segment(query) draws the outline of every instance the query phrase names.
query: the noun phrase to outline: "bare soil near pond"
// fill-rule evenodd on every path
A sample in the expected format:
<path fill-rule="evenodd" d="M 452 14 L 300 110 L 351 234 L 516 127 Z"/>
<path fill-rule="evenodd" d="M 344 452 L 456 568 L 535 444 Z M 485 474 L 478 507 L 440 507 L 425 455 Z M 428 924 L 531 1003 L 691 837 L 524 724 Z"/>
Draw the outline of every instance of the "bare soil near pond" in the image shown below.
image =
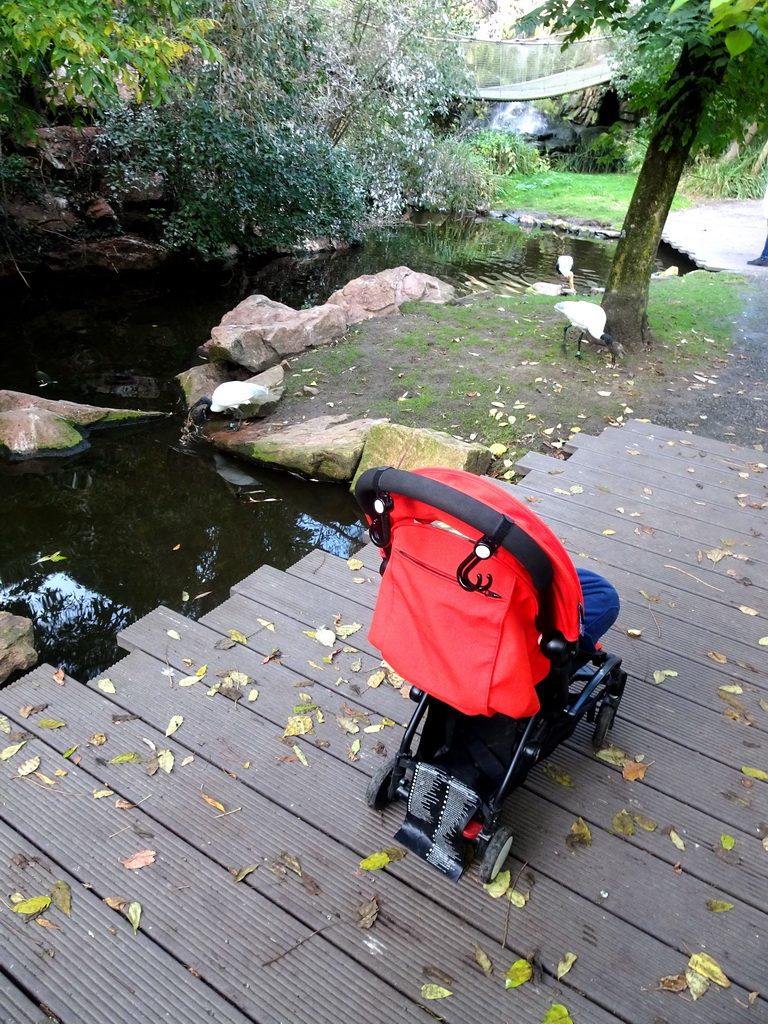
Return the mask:
<path fill-rule="evenodd" d="M 286 375 L 287 393 L 274 418 L 290 422 L 332 413 L 349 417 L 380 416 L 402 424 L 439 429 L 462 438 L 506 447 L 493 466 L 495 474 L 511 476 L 515 457 L 530 449 L 558 455 L 575 432 L 599 433 L 606 425 L 620 426 L 627 417 L 640 418 L 761 449 L 766 439 L 767 383 L 765 337 L 768 297 L 746 278 L 702 272 L 653 282 L 649 315 L 656 342 L 649 351 L 629 355 L 614 367 L 604 347 L 582 343 L 582 359 L 576 359 L 576 329 L 569 330 L 567 348 L 562 346 L 565 318 L 552 307 L 561 299 L 540 295 L 504 297 L 482 292 L 449 306 L 408 305 L 402 315 L 360 323 L 336 345 L 309 353 L 292 364 Z"/>

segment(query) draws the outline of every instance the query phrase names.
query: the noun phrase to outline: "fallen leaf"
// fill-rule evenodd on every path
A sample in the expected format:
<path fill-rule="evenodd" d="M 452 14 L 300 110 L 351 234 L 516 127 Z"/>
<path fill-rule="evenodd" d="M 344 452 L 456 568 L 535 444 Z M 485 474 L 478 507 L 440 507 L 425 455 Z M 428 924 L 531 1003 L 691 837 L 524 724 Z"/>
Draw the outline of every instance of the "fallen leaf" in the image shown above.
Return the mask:
<path fill-rule="evenodd" d="M 292 749 L 296 755 L 297 759 L 306 767 L 308 767 L 309 763 L 305 755 L 300 746 L 293 744 Z"/>
<path fill-rule="evenodd" d="M 716 651 L 707 652 L 707 656 L 718 663 L 723 664 L 727 663 L 727 657 L 720 652 Z"/>
<path fill-rule="evenodd" d="M 164 749 L 157 752 L 156 758 L 159 766 L 166 774 L 170 774 L 173 768 L 175 760 L 173 753 L 168 749 Z"/>
<path fill-rule="evenodd" d="M 346 563 L 350 570 L 354 571 L 358 571 L 363 568 L 364 563 L 360 559 L 356 558 L 349 558 Z"/>
<path fill-rule="evenodd" d="M 421 986 L 421 995 L 423 998 L 431 1000 L 445 998 L 453 994 L 451 991 L 443 987 L 433 984 L 426 984 Z"/>
<path fill-rule="evenodd" d="M 358 927 L 365 929 L 370 929 L 376 920 L 379 912 L 379 906 L 377 898 L 374 896 L 369 900 L 360 904 L 355 907 L 356 922 Z"/>
<path fill-rule="evenodd" d="M 60 930 L 60 927 L 52 922 L 46 919 L 38 916 L 35 920 L 36 924 L 43 927 L 51 929 Z"/>
<path fill-rule="evenodd" d="M 166 631 L 168 636 L 176 640 L 181 640 L 180 634 L 174 629 L 170 629 Z"/>
<path fill-rule="evenodd" d="M 697 953 L 691 956 L 688 965 L 692 970 L 714 982 L 719 986 L 725 988 L 730 987 L 730 982 L 717 962 L 707 954 L 703 953 Z"/>
<path fill-rule="evenodd" d="M 768 773 L 759 769 L 748 767 L 742 767 L 741 769 L 742 773 L 749 777 L 760 781 L 764 781 L 768 780 Z M 0 759 L 2 759 L 2 755 L 0 755 Z"/>
<path fill-rule="evenodd" d="M 176 715 L 171 718 L 165 733 L 166 737 L 168 737 L 175 733 L 183 723 L 183 716 Z"/>
<path fill-rule="evenodd" d="M 558 963 L 557 970 L 557 979 L 559 980 L 570 971 L 577 959 L 577 955 L 571 952 L 566 952 Z"/>
<path fill-rule="evenodd" d="M 304 735 L 314 732 L 314 724 L 311 715 L 294 715 L 289 717 L 284 733 L 285 737 Z"/>
<path fill-rule="evenodd" d="M 29 705 L 22 706 L 19 710 L 19 714 L 26 719 L 32 714 L 36 714 L 41 712 L 47 708 L 48 704 L 40 704 L 35 706 Z"/>
<path fill-rule="evenodd" d="M 241 882 L 245 878 L 260 867 L 260 863 L 253 863 L 233 872 L 234 878 L 234 882 L 237 883 Z"/>
<path fill-rule="evenodd" d="M 591 832 L 581 816 L 571 826 L 571 834 L 566 836 L 566 844 L 572 847 L 577 846 L 590 847 L 592 840 Z"/>
<path fill-rule="evenodd" d="M 21 742 L 5 747 L 0 753 L 0 761 L 8 760 L 16 754 L 24 745 L 27 741 L 21 741 Z"/>
<path fill-rule="evenodd" d="M 39 768 L 41 761 L 40 756 L 35 756 L 27 760 L 17 767 L 17 775 L 23 777 L 35 772 Z"/>
<path fill-rule="evenodd" d="M 106 693 L 114 694 L 116 691 L 115 687 L 112 681 L 108 678 L 103 678 L 97 681 L 97 685 L 99 689 Z"/>
<path fill-rule="evenodd" d="M 526 905 L 530 898 L 530 894 L 528 893 L 524 894 L 514 888 L 507 889 L 506 895 L 510 903 L 517 908 L 522 909 Z"/>
<path fill-rule="evenodd" d="M 627 755 L 622 749 L 612 745 L 608 746 L 594 753 L 596 757 L 606 762 L 617 766 L 622 767 L 628 759 Z"/>
<path fill-rule="evenodd" d="M 54 905 L 67 916 L 71 916 L 71 890 L 68 884 L 62 880 L 58 880 L 50 887 L 49 891 Z"/>
<path fill-rule="evenodd" d="M 669 837 L 678 850 L 685 851 L 685 843 L 676 832 L 675 830 L 670 830 Z"/>
<path fill-rule="evenodd" d="M 336 625 L 335 630 L 337 636 L 344 639 L 360 630 L 362 627 L 362 623 L 352 623 L 350 624 L 344 624 Z"/>
<path fill-rule="evenodd" d="M 386 866 L 386 864 L 402 859 L 406 853 L 406 849 L 396 847 L 394 848 L 388 848 L 371 855 L 360 862 L 359 867 L 364 870 L 377 870 Z"/>
<path fill-rule="evenodd" d="M 52 675 L 52 679 L 59 685 L 64 685 L 65 681 L 65 673 L 60 666 Z"/>
<path fill-rule="evenodd" d="M 143 758 L 137 752 L 126 752 L 116 756 L 107 762 L 109 764 L 136 763 L 143 763 Z"/>
<path fill-rule="evenodd" d="M 140 850 L 135 853 L 126 859 L 119 862 L 128 869 L 137 870 L 155 862 L 156 851 L 148 850 Z"/>
<path fill-rule="evenodd" d="M 748 606 L 742 605 L 738 609 L 743 613 L 750 616 L 756 616 L 760 613 L 758 611 Z"/>
<path fill-rule="evenodd" d="M 183 677 L 178 681 L 177 686 L 182 687 L 187 687 L 191 686 L 200 681 L 202 677 L 197 674 L 189 676 Z"/>
<path fill-rule="evenodd" d="M 51 779 L 39 771 L 35 771 L 33 774 L 45 784 L 50 785 L 58 785 L 58 780 Z"/>
<path fill-rule="evenodd" d="M 695 1001 L 706 993 L 710 986 L 710 980 L 688 967 L 685 973 L 686 983 L 692 999 Z"/>
<path fill-rule="evenodd" d="M 660 990 L 673 992 L 677 993 L 683 991 L 687 988 L 687 981 L 685 975 L 679 974 L 672 976 L 667 976 L 660 979 L 658 986 Z"/>
<path fill-rule="evenodd" d="M 493 972 L 493 967 L 492 962 L 483 949 L 477 945 L 475 945 L 475 959 L 478 964 L 486 975 L 490 976 Z"/>
<path fill-rule="evenodd" d="M 94 799 L 100 799 L 104 798 L 108 796 L 114 795 L 114 791 L 107 789 L 93 789 L 93 795 Z"/>
<path fill-rule="evenodd" d="M 214 807 L 222 812 L 225 812 L 225 807 L 219 802 L 203 793 L 200 793 L 201 797 L 210 805 Z"/>
<path fill-rule="evenodd" d="M 273 632 L 275 631 L 275 627 L 274 623 L 268 620 L 260 618 L 257 618 L 257 622 L 265 628 Z"/>
<path fill-rule="evenodd" d="M 727 834 L 722 834 L 720 838 L 721 845 L 723 849 L 727 850 L 731 850 L 735 845 L 735 838 Z"/>
<path fill-rule="evenodd" d="M 360 750 L 361 746 L 361 742 L 359 739 L 355 739 L 350 746 L 347 753 L 348 760 L 354 762 L 359 760 L 358 754 Z"/>
<path fill-rule="evenodd" d="M 360 727 L 351 716 L 341 714 L 337 714 L 336 719 L 337 723 L 344 733 L 349 734 L 354 734 L 360 732 Z"/>
<path fill-rule="evenodd" d="M 634 761 L 627 761 L 624 765 L 622 773 L 624 779 L 628 781 L 640 781 L 643 779 L 648 767 L 650 767 L 646 764 L 642 764 Z"/>
<path fill-rule="evenodd" d="M 72 755 L 78 748 L 79 744 L 75 744 L 75 745 L 69 748 L 62 754 L 62 758 L 69 759 Z M 2 757 L 0 754 L 0 760 Z"/>
<path fill-rule="evenodd" d="M 142 908 L 140 903 L 135 901 L 129 903 L 125 911 L 127 918 L 133 927 L 134 935 L 137 933 L 142 913 Z"/>
<path fill-rule="evenodd" d="M 662 670 L 655 670 L 653 673 L 653 679 L 656 684 L 662 684 L 667 677 L 677 677 L 679 672 L 672 670 L 664 669 Z"/>
<path fill-rule="evenodd" d="M 103 898 L 103 900 L 112 910 L 121 911 L 128 905 L 129 901 L 123 897 L 113 896 Z"/>
<path fill-rule="evenodd" d="M 636 812 L 632 812 L 631 816 L 633 821 L 641 828 L 650 832 L 655 831 L 657 827 L 657 823 L 649 818 Z"/>
<path fill-rule="evenodd" d="M 12 909 L 13 913 L 28 914 L 38 914 L 48 908 L 52 901 L 50 896 L 39 896 L 28 899 L 25 899 L 15 904 Z"/>
<path fill-rule="evenodd" d="M 509 888 L 511 879 L 510 870 L 500 871 L 492 881 L 482 886 L 489 894 L 493 898 L 499 898 L 505 894 Z"/>
<path fill-rule="evenodd" d="M 234 629 L 230 629 L 226 631 L 233 641 L 241 644 L 246 645 L 248 641 L 246 636 L 241 632 Z"/>
<path fill-rule="evenodd" d="M 118 799 L 115 803 L 115 807 L 118 809 L 134 809 L 139 805 L 130 803 L 127 801 L 122 799 Z"/>
<path fill-rule="evenodd" d="M 541 1024 L 573 1024 L 573 1021 L 564 1005 L 560 1004 L 553 1004 L 549 1011 L 545 1015 Z"/>
<path fill-rule="evenodd" d="M 734 908 L 734 904 L 720 900 L 711 899 L 707 901 L 707 908 L 711 911 L 717 913 L 727 912 L 729 910 Z"/>
<path fill-rule="evenodd" d="M 106 742 L 107 738 L 105 734 L 99 732 L 91 735 L 88 739 L 88 744 L 96 746 L 102 745 Z"/>
<path fill-rule="evenodd" d="M 566 772 L 550 762 L 546 762 L 542 768 L 543 773 L 552 781 L 564 787 L 575 787 L 576 784 Z"/>
<path fill-rule="evenodd" d="M 504 975 L 505 981 L 505 988 L 517 987 L 528 981 L 532 976 L 532 966 L 528 960 L 521 959 L 514 962 Z"/>
<path fill-rule="evenodd" d="M 607 529 L 602 531 L 603 536 L 604 535 L 609 536 L 615 535 L 616 531 L 611 529 Z"/>
<path fill-rule="evenodd" d="M 635 830 L 633 821 L 628 811 L 624 809 L 615 815 L 612 820 L 614 830 L 618 833 L 631 836 L 635 834 Z"/>

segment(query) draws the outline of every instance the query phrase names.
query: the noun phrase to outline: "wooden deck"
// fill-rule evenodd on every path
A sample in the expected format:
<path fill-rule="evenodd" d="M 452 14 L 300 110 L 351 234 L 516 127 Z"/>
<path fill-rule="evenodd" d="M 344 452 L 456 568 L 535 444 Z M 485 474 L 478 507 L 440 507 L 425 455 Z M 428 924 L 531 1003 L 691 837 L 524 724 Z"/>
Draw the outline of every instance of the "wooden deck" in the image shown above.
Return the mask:
<path fill-rule="evenodd" d="M 506 806 L 517 840 L 508 866 L 529 901 L 521 908 L 487 894 L 469 871 L 457 885 L 411 855 L 374 873 L 359 870 L 360 859 L 392 845 L 403 807 L 376 814 L 363 803 L 367 778 L 397 745 L 400 728 L 413 707 L 390 684 L 367 685 L 380 660 L 365 638 L 378 583 L 376 550 L 362 549 L 363 569 L 316 550 L 285 573 L 263 567 L 234 587 L 230 599 L 196 623 L 162 607 L 129 627 L 119 637 L 129 656 L 86 686 L 68 678 L 60 685 L 45 664 L 0 692 L 0 749 L 26 738 L 23 748 L 0 764 L 1 1024 L 47 1021 L 46 1008 L 63 1023 L 380 1024 L 427 1021 L 539 1024 L 554 1004 L 565 1005 L 574 1024 L 734 1024 L 768 1020 L 768 782 L 746 777 L 743 766 L 768 771 L 768 647 L 758 644 L 768 633 L 768 476 L 759 453 L 633 421 L 596 438 L 583 436 L 567 462 L 531 455 L 522 460 L 528 474 L 516 489 L 559 534 L 577 563 L 597 568 L 617 584 L 623 604 L 619 621 L 604 640 L 624 658 L 630 679 L 611 741 L 649 766 L 643 781 L 624 782 L 621 769 L 594 757 L 587 723 L 550 760 L 574 782 L 564 787 L 538 767 Z M 713 956 L 731 982 L 699 997 L 659 990 L 659 979 L 684 973 L 692 953 Z M 48 928 L 11 911 L 13 898 L 45 895 L 59 879 L 71 888 L 71 918 L 54 905 L 44 915 Z M 331 650 L 304 632 L 340 624 L 363 626 Z M 505 991 L 503 974 L 518 957 L 534 963 L 532 980 Z M 111 896 L 141 904 L 139 931 L 104 901 Z M 314 733 L 284 739 L 289 716 L 311 714 Z M 370 930 L 357 926 L 356 906 L 377 899 L 379 914 Z M 588 849 L 566 844 L 579 816 L 592 832 Z M 132 871 L 120 863 L 143 849 L 154 851 L 154 862 Z M 230 672 L 243 673 L 239 701 L 224 696 Z M 445 987 L 453 994 L 432 1002 L 421 993 L 425 983 Z M 151 761 L 159 750 L 173 753 L 170 773 Z M 558 982 L 557 965 L 568 951 L 578 959 Z M 631 836 L 614 818 L 623 810 L 636 817 Z M 21 764 L 36 756 L 39 774 L 17 775 Z M 478 947 L 493 961 L 490 976 L 476 962 Z M 111 763 L 125 753 L 137 753 L 143 763 Z M 713 899 L 733 906 L 723 913 L 707 908 Z M 176 733 L 165 735 L 173 716 L 184 716 Z M 253 867 L 239 883 L 233 873 Z"/>

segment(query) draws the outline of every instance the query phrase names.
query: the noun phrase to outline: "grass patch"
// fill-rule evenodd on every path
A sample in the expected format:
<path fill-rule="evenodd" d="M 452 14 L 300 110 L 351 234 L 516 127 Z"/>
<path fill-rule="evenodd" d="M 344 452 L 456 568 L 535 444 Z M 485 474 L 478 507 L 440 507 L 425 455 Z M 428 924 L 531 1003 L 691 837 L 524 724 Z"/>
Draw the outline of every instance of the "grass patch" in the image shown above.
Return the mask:
<path fill-rule="evenodd" d="M 562 341 L 565 319 L 553 309 L 557 298 L 540 295 L 475 295 L 454 306 L 408 304 L 402 316 L 363 321 L 338 345 L 307 353 L 292 364 L 279 418 L 295 419 L 325 415 L 385 417 L 405 425 L 431 428 L 486 445 L 503 444 L 507 450 L 494 466 L 497 475 L 512 476 L 515 459 L 529 449 L 557 455 L 577 432 L 597 434 L 608 424 L 619 424 L 631 416 L 653 418 L 654 411 L 669 402 L 669 385 L 682 381 L 687 388 L 692 371 L 708 376 L 720 373 L 740 321 L 745 283 L 739 276 L 698 271 L 681 278 L 652 280 L 648 314 L 655 340 L 652 351 L 633 353 L 613 368 L 604 349 L 585 343 L 582 360 L 575 359 L 575 337 L 563 351 Z"/>
<path fill-rule="evenodd" d="M 492 205 L 493 209 L 518 209 L 537 210 L 559 218 L 571 218 L 595 221 L 620 229 L 636 184 L 637 174 L 589 174 L 549 171 L 531 176 L 514 175 L 506 177 L 496 176 L 494 180 L 498 189 L 496 198 Z M 690 207 L 691 201 L 682 195 L 678 195 L 673 202 L 672 209 Z"/>

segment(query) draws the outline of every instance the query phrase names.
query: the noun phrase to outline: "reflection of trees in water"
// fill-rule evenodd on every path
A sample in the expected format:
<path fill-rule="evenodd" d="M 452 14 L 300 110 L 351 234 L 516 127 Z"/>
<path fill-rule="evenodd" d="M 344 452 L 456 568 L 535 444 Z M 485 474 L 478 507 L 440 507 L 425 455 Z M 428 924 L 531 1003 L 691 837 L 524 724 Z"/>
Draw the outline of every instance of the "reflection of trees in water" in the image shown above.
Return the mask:
<path fill-rule="evenodd" d="M 244 479 L 252 479 L 271 501 L 253 505 L 218 474 L 209 449 L 187 456 L 176 449 L 179 425 L 165 424 L 126 436 L 113 432 L 97 436 L 95 446 L 65 466 L 48 460 L 49 473 L 3 471 L 0 483 L 0 517 L 5 525 L 0 579 L 6 602 L 13 602 L 15 612 L 41 619 L 47 658 L 74 668 L 82 664 L 96 672 L 120 656 L 114 645 L 115 633 L 126 623 L 164 603 L 195 619 L 228 597 L 229 587 L 265 563 L 284 569 L 319 545 L 346 558 L 358 546 L 361 530 L 355 503 L 343 486 L 310 484 L 284 473 L 261 471 L 243 464 Z M 33 565 L 37 558 L 61 551 L 67 561 Z M 57 573 L 66 574 L 68 584 L 54 582 Z M 196 601 L 194 596 L 206 590 L 210 595 Z M 72 673 L 84 679 L 84 668 Z"/>

